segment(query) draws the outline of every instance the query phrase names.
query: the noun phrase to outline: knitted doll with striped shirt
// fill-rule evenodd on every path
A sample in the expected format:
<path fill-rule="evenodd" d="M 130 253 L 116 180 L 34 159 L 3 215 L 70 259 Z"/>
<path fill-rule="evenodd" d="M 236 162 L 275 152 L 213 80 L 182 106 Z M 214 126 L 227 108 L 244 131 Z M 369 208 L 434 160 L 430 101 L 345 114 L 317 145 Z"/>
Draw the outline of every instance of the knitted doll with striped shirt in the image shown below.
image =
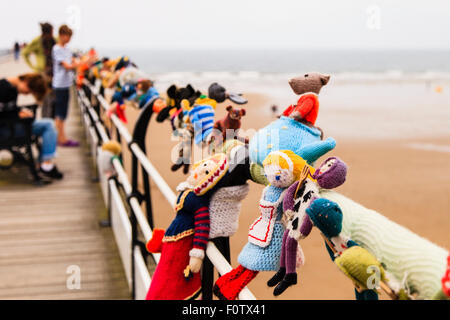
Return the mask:
<path fill-rule="evenodd" d="M 152 238 L 147 245 L 148 251 L 154 253 L 161 252 L 161 257 L 152 278 L 151 284 L 146 299 L 151 300 L 180 300 L 197 298 L 201 291 L 200 271 L 204 257 L 210 230 L 209 205 L 211 191 L 227 172 L 229 166 L 226 154 L 220 153 L 195 164 L 188 179 L 177 187 L 178 195 L 175 207 L 176 217 L 166 231 L 159 229 L 155 229 Z"/>

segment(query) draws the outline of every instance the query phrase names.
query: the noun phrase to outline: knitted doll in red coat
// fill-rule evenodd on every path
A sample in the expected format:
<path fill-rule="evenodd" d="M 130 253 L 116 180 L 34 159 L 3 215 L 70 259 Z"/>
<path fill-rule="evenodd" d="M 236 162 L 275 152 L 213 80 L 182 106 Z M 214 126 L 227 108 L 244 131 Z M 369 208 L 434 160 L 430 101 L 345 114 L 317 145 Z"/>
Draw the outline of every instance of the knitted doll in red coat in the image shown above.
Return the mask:
<path fill-rule="evenodd" d="M 191 174 L 185 182 L 176 187 L 179 192 L 175 206 L 176 216 L 166 231 L 155 229 L 152 238 L 146 246 L 149 251 L 154 253 L 161 252 L 161 258 L 152 277 L 151 283 L 146 300 L 179 300 L 194 299 L 200 294 L 201 286 L 200 270 L 202 265 L 209 236 L 210 226 L 209 210 L 210 190 L 222 179 L 229 167 L 226 154 L 220 153 L 194 164 Z"/>
<path fill-rule="evenodd" d="M 295 94 L 300 95 L 296 105 L 290 105 L 281 115 L 293 118 L 298 121 L 313 127 L 318 116 L 319 104 L 318 95 L 322 87 L 328 83 L 330 76 L 317 73 L 308 73 L 306 74 L 289 80 L 290 85 Z"/>

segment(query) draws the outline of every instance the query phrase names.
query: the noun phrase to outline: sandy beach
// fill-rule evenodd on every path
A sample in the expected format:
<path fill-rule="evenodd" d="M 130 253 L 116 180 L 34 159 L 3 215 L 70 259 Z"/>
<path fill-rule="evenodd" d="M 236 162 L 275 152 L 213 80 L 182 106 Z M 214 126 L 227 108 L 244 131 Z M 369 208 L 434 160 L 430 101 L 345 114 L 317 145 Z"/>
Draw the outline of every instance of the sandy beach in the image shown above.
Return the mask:
<path fill-rule="evenodd" d="M 447 101 L 450 93 L 448 82 L 440 95 L 433 90 L 435 84 L 418 83 L 382 83 L 362 85 L 357 83 L 341 83 L 337 80 L 330 82 L 320 95 L 321 106 L 317 125 L 323 129 L 326 137 L 333 136 L 337 141 L 337 147 L 330 154 L 340 157 L 348 164 L 349 170 L 346 183 L 338 191 L 369 208 L 376 210 L 396 222 L 443 247 L 450 248 L 450 197 L 450 107 Z M 354 299 L 352 284 L 335 266 L 329 258 L 318 231 L 314 230 L 308 238 L 301 242 L 306 258 L 306 265 L 299 270 L 299 283 L 286 291 L 279 299 Z M 274 119 L 269 107 L 273 104 L 278 104 L 280 113 L 289 103 L 295 103 L 295 95 L 290 92 L 286 79 L 274 88 L 275 94 L 265 93 L 265 86 L 256 87 L 253 82 L 247 88 L 241 79 L 239 87 L 228 80 L 223 80 L 224 85 L 243 93 L 248 99 L 242 130 L 259 129 Z M 177 142 L 170 139 L 171 130 L 169 122 L 158 123 L 152 118 L 147 135 L 148 157 L 173 189 L 187 177 L 180 172 L 170 172 L 170 151 Z M 238 232 L 231 238 L 232 265 L 237 267 L 237 256 L 247 241 L 248 227 L 258 215 L 258 204 L 263 186 L 250 182 L 250 193 L 243 203 Z M 174 212 L 160 193 L 156 186 L 152 184 L 153 210 L 156 227 L 167 228 L 174 216 Z M 266 286 L 266 282 L 274 273 L 263 272 L 248 286 L 258 299 L 273 299 L 272 290 Z M 23 63 L 0 63 L 0 78 L 27 71 Z M 131 132 L 139 111 L 128 108 L 126 112 L 129 122 L 127 126 Z M 217 106 L 217 118 L 221 118 L 225 113 L 226 102 Z M 155 79 L 159 92 L 165 92 L 166 84 Z M 124 164 L 130 175 L 130 160 L 125 151 Z M 206 87 L 198 87 L 204 91 Z"/>

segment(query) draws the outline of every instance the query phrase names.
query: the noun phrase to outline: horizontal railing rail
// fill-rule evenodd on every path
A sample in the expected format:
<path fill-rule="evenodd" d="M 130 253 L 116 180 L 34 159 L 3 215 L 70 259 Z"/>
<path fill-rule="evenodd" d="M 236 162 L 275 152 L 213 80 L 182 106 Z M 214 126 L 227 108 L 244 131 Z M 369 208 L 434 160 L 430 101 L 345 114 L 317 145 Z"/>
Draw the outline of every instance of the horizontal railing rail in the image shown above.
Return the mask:
<path fill-rule="evenodd" d="M 117 139 L 123 139 L 132 155 L 133 169 L 131 183 L 119 159 L 115 158 L 112 163 L 117 175 L 107 179 L 97 170 L 98 179 L 101 183 L 103 193 L 109 214 L 108 224 L 112 226 L 130 287 L 133 299 L 143 299 L 151 282 L 151 277 L 145 262 L 148 254 L 145 249 L 145 243 L 152 238 L 153 221 L 149 183 L 150 177 L 169 204 L 173 207 L 176 201 L 176 195 L 148 158 L 145 152 L 145 132 L 150 118 L 148 118 L 141 133 L 139 141 L 133 137 L 125 126 L 115 114 L 111 114 L 110 119 L 117 132 Z M 101 113 L 110 109 L 109 104 L 100 92 L 99 87 L 84 79 L 83 87 L 77 90 L 81 110 L 86 128 L 86 132 L 91 144 L 91 153 L 95 160 L 102 144 L 111 139 L 100 117 Z M 232 270 L 230 263 L 211 241 L 207 244 L 206 256 L 221 276 Z M 141 195 L 137 188 L 137 164 L 142 167 L 145 189 L 145 193 Z M 244 300 L 255 300 L 254 296 L 247 287 L 240 292 L 239 299 Z M 119 187 L 123 190 L 130 210 L 129 217 L 120 198 Z M 212 298 L 211 288 L 207 288 L 206 293 L 203 289 L 204 298 Z M 150 254 L 157 265 L 161 254 Z M 145 198 L 147 210 L 147 216 L 140 205 Z M 95 108 L 92 104 L 92 100 L 96 100 L 99 104 Z M 144 240 L 140 241 L 138 237 L 138 228 Z M 207 285 L 212 287 L 212 278 Z"/>

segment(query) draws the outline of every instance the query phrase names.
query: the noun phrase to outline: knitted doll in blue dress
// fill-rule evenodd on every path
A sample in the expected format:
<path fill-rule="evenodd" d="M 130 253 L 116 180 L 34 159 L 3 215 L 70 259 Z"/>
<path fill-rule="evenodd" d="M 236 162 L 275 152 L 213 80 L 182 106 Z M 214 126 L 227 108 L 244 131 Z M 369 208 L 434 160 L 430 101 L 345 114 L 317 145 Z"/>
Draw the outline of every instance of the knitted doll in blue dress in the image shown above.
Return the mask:
<path fill-rule="evenodd" d="M 298 179 L 305 162 L 301 157 L 288 150 L 282 150 L 270 153 L 263 164 L 266 177 L 270 184 L 264 189 L 262 195 L 259 205 L 260 215 L 249 228 L 248 242 L 241 252 L 238 258 L 239 266 L 228 273 L 219 278 L 215 284 L 214 291 L 215 295 L 224 300 L 234 300 L 242 289 L 261 271 L 278 271 L 283 234 L 285 229 L 282 222 L 283 211 L 282 204 L 284 192 L 294 181 Z"/>

